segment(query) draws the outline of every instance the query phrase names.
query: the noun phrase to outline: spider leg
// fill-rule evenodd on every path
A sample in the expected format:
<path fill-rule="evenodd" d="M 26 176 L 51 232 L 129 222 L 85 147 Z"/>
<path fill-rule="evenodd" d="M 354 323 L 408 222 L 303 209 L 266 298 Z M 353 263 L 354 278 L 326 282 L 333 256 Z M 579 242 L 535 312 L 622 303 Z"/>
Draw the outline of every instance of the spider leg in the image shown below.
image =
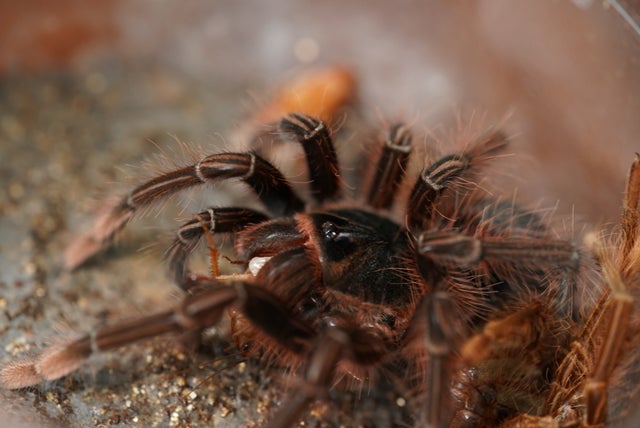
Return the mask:
<path fill-rule="evenodd" d="M 526 267 L 538 266 L 542 264 L 575 268 L 578 258 L 575 247 L 567 241 L 526 237 L 510 237 L 506 236 L 492 237 L 488 236 L 482 238 L 470 236 L 454 231 L 428 231 L 420 234 L 417 239 L 418 250 L 420 254 L 426 255 L 432 260 L 439 264 L 452 263 L 461 267 L 470 267 L 482 261 L 490 263 L 511 263 Z"/>
<path fill-rule="evenodd" d="M 411 192 L 406 211 L 406 220 L 409 230 L 425 230 L 424 226 L 432 219 L 435 213 L 434 205 L 441 194 L 447 189 L 466 182 L 472 178 L 478 165 L 486 161 L 505 148 L 508 141 L 506 135 L 498 131 L 491 131 L 486 134 L 460 153 L 444 156 L 423 170 Z"/>
<path fill-rule="evenodd" d="M 584 391 L 586 406 L 586 426 L 596 426 L 603 425 L 607 418 L 607 409 L 609 380 L 617 363 L 631 318 L 634 300 L 628 291 L 625 279 L 620 271 L 606 255 L 599 242 L 593 242 L 592 250 L 602 266 L 605 280 L 610 288 L 610 299 L 606 304 L 606 308 L 600 320 L 607 320 L 606 334 L 603 338 L 604 342 L 597 356 L 597 362 L 594 369 L 589 375 L 584 386 Z"/>
<path fill-rule="evenodd" d="M 542 266 L 574 268 L 577 262 L 575 247 L 565 241 L 529 237 L 489 236 L 477 237 L 450 230 L 422 232 L 416 239 L 416 247 L 420 271 L 427 282 L 434 285 L 432 291 L 426 295 L 414 322 L 424 322 L 426 316 L 425 348 L 429 354 L 426 390 L 429 406 L 427 410 L 427 423 L 435 427 L 446 425 L 452 416 L 455 423 L 460 424 L 464 421 L 483 420 L 483 412 L 492 410 L 491 392 L 485 397 L 477 388 L 486 389 L 486 385 L 474 385 L 474 379 L 456 379 L 456 388 L 452 389 L 453 403 L 447 401 L 450 382 L 447 365 L 452 363 L 453 351 L 458 350 L 465 363 L 473 367 L 488 359 L 496 360 L 495 350 L 489 345 L 502 346 L 509 350 L 522 350 L 521 344 L 531 345 L 545 332 L 553 327 L 533 323 L 538 317 L 530 314 L 538 310 L 536 306 L 526 307 L 514 316 L 488 323 L 483 332 L 469 339 L 465 338 L 464 325 L 459 320 L 451 319 L 450 314 L 456 313 L 453 294 L 441 279 L 447 270 L 453 268 L 469 269 L 484 262 L 499 272 L 501 265 L 513 264 L 530 269 Z M 515 337 L 521 342 L 514 342 Z M 453 404 L 456 408 L 448 408 Z"/>
<path fill-rule="evenodd" d="M 269 218 L 265 215 L 249 208 L 210 208 L 195 215 L 178 229 L 177 236 L 165 253 L 165 257 L 171 277 L 183 288 L 188 285 L 184 281 L 188 274 L 186 267 L 187 259 L 198 244 L 203 235 L 209 232 L 213 234 L 238 232 L 250 225 L 262 222 Z"/>
<path fill-rule="evenodd" d="M 428 282 L 433 285 L 431 292 L 423 296 L 416 309 L 406 334 L 408 342 L 415 343 L 427 353 L 428 357 L 424 371 L 426 375 L 423 393 L 426 405 L 419 423 L 430 428 L 437 428 L 448 426 L 451 409 L 449 397 L 450 369 L 454 359 L 454 352 L 460 336 L 460 323 L 449 315 L 454 313 L 452 295 L 446 289 L 446 284 L 443 280 L 443 273 L 430 259 L 423 257 L 418 257 L 419 270 L 424 271 L 423 276 L 428 276 Z"/>
<path fill-rule="evenodd" d="M 531 292 L 542 293 L 554 297 L 550 302 L 558 312 L 572 318 L 576 316 L 574 304 L 575 284 L 573 280 L 581 268 L 581 256 L 579 251 L 572 243 L 543 236 L 518 236 L 484 235 L 472 236 L 453 230 L 446 231 L 429 231 L 421 233 L 415 241 L 419 254 L 428 258 L 436 265 L 445 269 L 449 266 L 453 266 L 453 271 L 471 272 L 477 278 L 498 278 L 499 282 L 493 281 L 492 285 L 487 284 L 495 293 L 487 297 L 494 299 L 492 304 L 504 303 L 502 290 L 509 290 L 508 296 L 526 298 Z M 487 301 L 478 299 L 469 301 L 473 304 L 472 313 L 477 308 L 474 316 L 482 316 L 482 307 Z"/>
<path fill-rule="evenodd" d="M 597 355 L 597 362 L 592 372 L 588 377 L 584 387 L 586 410 L 585 424 L 589 426 L 603 425 L 607 420 L 607 412 L 609 380 L 618 362 L 631 320 L 631 314 L 634 304 L 634 299 L 628 288 L 640 271 L 640 242 L 637 238 L 640 233 L 640 226 L 638 222 L 638 214 L 640 195 L 640 156 L 636 155 L 630 170 L 623 207 L 623 214 L 621 222 L 621 241 L 619 245 L 619 253 L 615 259 L 608 255 L 598 239 L 592 239 L 590 247 L 603 271 L 605 281 L 609 287 L 609 300 L 602 316 L 593 328 L 597 328 L 600 322 L 607 322 L 602 345 Z"/>
<path fill-rule="evenodd" d="M 545 397 L 546 374 L 554 371 L 557 354 L 567 339 L 566 323 L 559 321 L 545 300 L 522 301 L 519 309 L 514 312 L 505 312 L 485 324 L 482 330 L 465 341 L 459 350 L 465 366 L 455 372 L 455 379 L 452 383 L 452 394 L 455 410 L 451 426 L 497 426 L 497 421 L 501 420 L 499 427 L 542 427 L 575 426 L 553 424 L 549 417 L 537 416 L 544 414 L 541 399 Z M 508 397 L 499 392 L 511 389 Z M 514 388 L 514 379 L 521 387 Z"/>
<path fill-rule="evenodd" d="M 203 280 L 201 284 L 204 291 L 195 295 L 186 297 L 177 308 L 104 327 L 75 340 L 52 347 L 36 358 L 16 362 L 5 367 L 0 372 L 0 386 L 9 389 L 23 388 L 47 380 L 58 379 L 78 369 L 80 365 L 96 352 L 107 351 L 145 339 L 168 333 L 179 333 L 189 337 L 218 322 L 226 309 L 232 305 L 238 305 L 248 318 L 283 346 L 299 354 L 308 348 L 313 331 L 307 324 L 292 317 L 289 312 L 277 297 L 262 288 L 246 283 L 221 284 L 214 281 L 205 284 Z"/>
<path fill-rule="evenodd" d="M 265 428 L 276 428 L 294 426 L 302 416 L 308 405 L 330 388 L 335 369 L 341 358 L 345 348 L 348 344 L 348 336 L 342 331 L 336 328 L 329 328 L 319 337 L 318 345 L 312 353 L 304 375 L 302 387 L 291 394 L 283 402 L 285 403 L 267 423 Z"/>
<path fill-rule="evenodd" d="M 239 178 L 251 187 L 272 215 L 277 216 L 289 215 L 302 210 L 305 204 L 295 193 L 280 171 L 264 159 L 253 153 L 224 153 L 207 156 L 195 164 L 163 174 L 136 187 L 130 193 L 115 204 L 109 207 L 96 218 L 90 231 L 78 237 L 67 249 L 65 256 L 65 264 L 69 270 L 77 267 L 108 244 L 115 234 L 123 228 L 136 212 L 178 192 L 205 183 L 210 183 L 233 178 Z"/>
<path fill-rule="evenodd" d="M 371 207 L 386 209 L 391 206 L 397 194 L 397 190 L 404 177 L 411 150 L 411 141 L 412 137 L 409 129 L 404 124 L 395 124 L 390 128 L 378 160 L 370 186 L 367 198 L 367 202 Z"/>
<path fill-rule="evenodd" d="M 427 382 L 425 392 L 428 398 L 427 419 L 427 426 L 433 428 L 446 426 L 450 409 L 448 408 L 449 366 L 453 351 L 452 347 L 456 334 L 447 314 L 451 313 L 452 306 L 451 297 L 445 290 L 435 292 L 425 297 L 424 306 L 427 316 L 425 343 L 425 347 L 429 354 Z"/>
<path fill-rule="evenodd" d="M 628 257 L 635 245 L 640 231 L 639 218 L 640 192 L 640 155 L 637 153 L 630 169 L 623 205 L 623 213 L 621 222 L 623 247 L 622 248 L 623 254 L 627 255 L 627 263 L 634 261 Z"/>
<path fill-rule="evenodd" d="M 265 428 L 274 428 L 294 426 L 309 405 L 314 401 L 325 396 L 335 380 L 335 374 L 340 361 L 347 359 L 360 366 L 371 366 L 381 361 L 393 346 L 390 339 L 381 335 L 379 331 L 366 326 L 354 326 L 350 319 L 337 317 L 329 319 L 321 332 L 317 334 L 308 354 L 307 363 L 301 384 L 282 402 L 286 403 L 267 424 Z"/>
<path fill-rule="evenodd" d="M 327 126 L 321 121 L 310 116 L 299 114 L 291 114 L 280 121 L 279 128 L 281 135 L 284 139 L 291 139 L 301 144 L 305 153 L 310 179 L 311 195 L 319 204 L 326 200 L 340 197 L 342 184 L 336 152 Z"/>

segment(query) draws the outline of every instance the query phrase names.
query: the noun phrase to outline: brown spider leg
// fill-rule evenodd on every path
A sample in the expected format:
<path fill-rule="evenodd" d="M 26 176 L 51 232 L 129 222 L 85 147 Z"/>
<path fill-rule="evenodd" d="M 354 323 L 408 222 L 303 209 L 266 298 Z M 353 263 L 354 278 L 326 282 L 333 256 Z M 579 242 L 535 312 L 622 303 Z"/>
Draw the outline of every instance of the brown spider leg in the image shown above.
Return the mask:
<path fill-rule="evenodd" d="M 640 200 L 640 154 L 636 154 L 630 170 L 625 195 L 623 207 L 623 214 L 621 222 L 622 229 L 623 249 L 623 254 L 628 255 L 631 251 L 637 240 L 639 228 L 638 211 Z"/>
<path fill-rule="evenodd" d="M 637 154 L 630 170 L 623 207 L 623 213 L 620 225 L 621 232 L 617 255 L 613 257 L 606 255 L 599 240 L 592 235 L 587 236 L 595 257 L 602 267 L 605 281 L 609 284 L 609 288 L 605 289 L 589 314 L 579 334 L 571 345 L 571 349 L 559 367 L 545 406 L 546 412 L 565 424 L 582 422 L 587 424 L 604 425 L 608 398 L 607 383 L 619 355 L 621 343 L 628 325 L 633 302 L 626 288 L 627 281 L 633 279 L 639 269 L 640 261 L 630 253 L 639 251 L 637 240 L 639 230 L 638 219 L 638 208 L 640 193 L 640 168 L 638 168 L 639 158 Z M 573 408 L 572 401 L 577 397 L 581 397 L 580 388 L 582 390 L 587 410 L 583 422 L 579 415 L 584 413 L 582 408 Z M 602 342 L 598 361 L 594 362 L 593 354 L 596 346 Z"/>
<path fill-rule="evenodd" d="M 238 305 L 249 319 L 283 346 L 299 354 L 308 348 L 313 331 L 307 324 L 292 317 L 289 312 L 276 296 L 261 288 L 247 283 L 221 284 L 210 280 L 208 284 L 202 283 L 203 292 L 186 298 L 176 309 L 166 311 L 101 328 L 76 340 L 52 347 L 36 358 L 19 361 L 3 368 L 0 372 L 0 386 L 9 389 L 23 388 L 47 380 L 58 379 L 78 369 L 80 365 L 96 352 L 107 351 L 145 339 L 168 333 L 178 333 L 190 336 L 217 323 L 226 309 L 232 305 Z"/>
<path fill-rule="evenodd" d="M 348 343 L 348 336 L 342 331 L 336 328 L 330 328 L 319 337 L 317 348 L 310 356 L 308 365 L 305 371 L 302 387 L 298 389 L 283 400 L 284 404 L 268 422 L 264 428 L 277 428 L 295 426 L 296 422 L 301 418 L 308 405 L 330 388 L 335 369 L 341 358 L 345 347 Z"/>
<path fill-rule="evenodd" d="M 183 190 L 205 183 L 210 183 L 238 177 L 251 187 L 272 215 L 277 216 L 290 215 L 303 209 L 305 204 L 295 193 L 282 173 L 267 161 L 253 153 L 224 153 L 207 156 L 193 165 L 163 174 L 136 187 L 128 195 L 99 215 L 90 230 L 73 241 L 65 253 L 65 264 L 69 270 L 77 267 L 108 244 L 115 234 L 125 226 L 135 213 L 141 209 Z"/>
<path fill-rule="evenodd" d="M 555 266 L 562 266 L 575 268 L 578 261 L 578 255 L 574 246 L 570 242 L 559 240 L 530 238 L 522 237 L 490 237 L 478 238 L 451 231 L 427 231 L 419 235 L 417 241 L 418 253 L 426 255 L 437 264 L 452 263 L 461 267 L 468 267 L 483 261 L 491 262 L 516 263 L 521 266 L 547 264 Z"/>
<path fill-rule="evenodd" d="M 354 326 L 350 318 L 333 317 L 329 316 L 325 321 L 325 327 L 316 337 L 307 358 L 307 364 L 301 384 L 283 401 L 284 405 L 267 424 L 266 428 L 293 426 L 300 418 L 308 405 L 314 401 L 325 396 L 335 380 L 336 369 L 341 360 L 348 360 L 361 366 L 370 366 L 379 362 L 393 347 L 393 341 L 378 330 L 369 326 Z"/>
<path fill-rule="evenodd" d="M 634 299 L 628 291 L 625 281 L 619 269 L 606 254 L 599 242 L 591 242 L 591 248 L 597 260 L 602 266 L 605 280 L 610 288 L 611 297 L 603 314 L 608 323 L 602 346 L 599 352 L 598 359 L 594 371 L 587 379 L 584 388 L 586 407 L 586 426 L 604 426 L 607 417 L 608 387 L 608 382 L 617 363 L 630 321 L 631 313 L 634 303 Z"/>
<path fill-rule="evenodd" d="M 429 354 L 427 383 L 425 389 L 428 399 L 426 426 L 433 428 L 446 426 L 450 410 L 448 406 L 448 388 L 450 380 L 448 364 L 450 364 L 453 350 L 452 346 L 456 334 L 449 319 L 453 307 L 450 294 L 445 291 L 436 291 L 426 296 L 424 304 L 427 316 L 425 343 L 425 347 Z"/>
<path fill-rule="evenodd" d="M 450 361 L 455 344 L 460 338 L 459 327 L 447 314 L 455 313 L 450 293 L 442 289 L 437 274 L 437 268 L 452 264 L 462 267 L 470 267 L 481 262 L 518 263 L 529 263 L 535 266 L 545 263 L 556 265 L 574 266 L 576 262 L 576 251 L 572 245 L 564 241 L 544 240 L 532 238 L 516 238 L 506 237 L 481 239 L 450 231 L 427 231 L 418 236 L 416 246 L 419 257 L 418 262 L 421 267 L 421 272 L 430 272 L 429 283 L 436 284 L 433 291 L 426 296 L 423 305 L 427 317 L 425 343 L 429 356 L 427 385 L 426 389 L 429 405 L 427 416 L 427 424 L 435 427 L 447 425 L 450 410 L 445 400 L 449 390 L 449 382 L 447 366 Z M 461 351 L 464 359 L 472 364 L 482 357 L 482 352 L 487 349 L 485 336 L 479 336 L 467 342 Z M 454 417 L 456 421 L 471 420 L 479 416 L 473 414 L 470 409 L 458 409 Z M 514 329 L 521 328 L 526 332 L 535 330 L 528 324 L 518 323 L 508 320 L 505 325 L 515 325 Z"/>
<path fill-rule="evenodd" d="M 427 364 L 425 368 L 426 380 L 424 395 L 427 404 L 420 424 L 431 428 L 447 426 L 450 410 L 449 401 L 449 365 L 452 361 L 455 344 L 459 336 L 459 324 L 447 314 L 453 314 L 451 294 L 443 288 L 443 281 L 444 271 L 431 260 L 418 253 L 417 262 L 419 272 L 426 282 L 433 285 L 432 291 L 425 295 L 417 307 L 406 334 L 407 340 L 425 349 L 428 355 Z"/>
<path fill-rule="evenodd" d="M 374 208 L 385 209 L 389 208 L 392 204 L 396 196 L 398 188 L 404 177 L 411 150 L 411 141 L 412 137 L 408 128 L 402 124 L 396 124 L 391 127 L 387 136 L 375 169 L 374 175 L 370 185 L 367 200 L 368 204 Z"/>
<path fill-rule="evenodd" d="M 233 233 L 244 229 L 250 225 L 262 222 L 269 218 L 265 215 L 249 208 L 210 208 L 195 215 L 178 229 L 177 236 L 165 253 L 165 259 L 168 265 L 171 276 L 183 289 L 193 282 L 187 279 L 189 275 L 186 269 L 186 263 L 191 253 L 195 249 L 203 235 L 223 233 Z"/>
<path fill-rule="evenodd" d="M 605 251 L 600 241 L 589 235 L 591 249 L 596 259 L 603 269 L 604 278 L 609 287 L 610 299 L 601 320 L 608 322 L 604 339 L 594 371 L 588 378 L 584 386 L 586 406 L 586 424 L 590 426 L 595 425 L 605 425 L 607 414 L 608 390 L 608 382 L 615 367 L 631 320 L 631 314 L 634 304 L 634 299 L 628 291 L 627 286 L 637 275 L 640 268 L 640 262 L 638 255 L 640 244 L 637 238 L 640 231 L 640 226 L 638 222 L 638 214 L 640 195 L 640 156 L 637 154 L 631 167 L 623 205 L 623 214 L 621 222 L 621 238 L 619 259 L 615 261 Z"/>
<path fill-rule="evenodd" d="M 310 179 L 311 196 L 319 203 L 329 199 L 334 199 L 340 196 L 342 184 L 336 152 L 328 129 L 323 122 L 310 116 L 299 114 L 291 114 L 280 121 L 279 128 L 282 137 L 293 140 L 301 144 L 305 152 Z"/>
<path fill-rule="evenodd" d="M 424 230 L 424 225 L 433 218 L 435 211 L 434 204 L 443 191 L 454 186 L 465 182 L 469 180 L 479 164 L 484 162 L 506 147 L 508 141 L 506 135 L 498 131 L 491 131 L 460 153 L 448 155 L 443 157 L 423 170 L 411 192 L 407 206 L 406 215 L 406 222 L 409 230 Z"/>

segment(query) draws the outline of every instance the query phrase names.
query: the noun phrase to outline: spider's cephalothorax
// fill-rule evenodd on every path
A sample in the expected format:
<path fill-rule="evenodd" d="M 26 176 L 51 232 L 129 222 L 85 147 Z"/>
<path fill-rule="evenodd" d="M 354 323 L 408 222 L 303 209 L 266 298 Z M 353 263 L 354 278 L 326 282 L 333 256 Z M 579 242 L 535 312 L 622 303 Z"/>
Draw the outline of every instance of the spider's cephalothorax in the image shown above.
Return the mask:
<path fill-rule="evenodd" d="M 309 170 L 310 204 L 300 198 L 280 171 L 256 152 L 210 154 L 192 165 L 165 173 L 138 186 L 98 218 L 93 229 L 71 245 L 67 254 L 67 267 L 76 267 L 104 246 L 140 209 L 177 192 L 204 183 L 237 177 L 249 186 L 264 205 L 266 213 L 243 207 L 209 208 L 181 226 L 165 257 L 174 280 L 190 293 L 176 309 L 97 330 L 83 338 L 51 349 L 35 359 L 16 363 L 3 370 L 0 379 L 6 387 L 16 388 L 64 375 L 76 369 L 90 354 L 163 333 L 174 332 L 191 338 L 219 321 L 226 309 L 231 309 L 234 338 L 241 351 L 287 368 L 302 378 L 302 385 L 272 418 L 270 427 L 291 426 L 318 395 L 346 379 L 349 386 L 371 383 L 376 376 L 391 375 L 410 386 L 416 398 L 414 423 L 435 426 L 516 426 L 524 416 L 558 413 L 547 395 L 577 330 L 581 312 L 574 307 L 574 292 L 581 261 L 573 245 L 554 238 L 538 216 L 512 203 L 491 197 L 474 184 L 483 164 L 502 151 L 508 142 L 501 132 L 489 131 L 459 152 L 439 158 L 425 167 L 417 178 L 404 177 L 412 145 L 410 131 L 403 125 L 393 125 L 373 162 L 371 179 L 362 199 L 353 203 L 342 198 L 342 179 L 330 133 L 324 123 L 307 115 L 291 114 L 277 125 L 281 139 L 302 145 Z M 235 262 L 246 266 L 244 273 L 210 276 L 195 275 L 187 269 L 187 260 L 202 238 L 225 233 L 234 235 Z M 398 203 L 405 203 L 403 216 L 394 219 L 390 208 Z M 404 202 L 395 197 L 405 183 L 409 193 Z"/>

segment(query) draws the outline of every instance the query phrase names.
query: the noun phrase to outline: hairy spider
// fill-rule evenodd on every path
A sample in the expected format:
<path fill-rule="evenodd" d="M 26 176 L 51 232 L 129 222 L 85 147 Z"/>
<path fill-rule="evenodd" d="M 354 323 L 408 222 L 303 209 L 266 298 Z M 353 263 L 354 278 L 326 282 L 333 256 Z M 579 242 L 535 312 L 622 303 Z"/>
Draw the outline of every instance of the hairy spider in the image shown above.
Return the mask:
<path fill-rule="evenodd" d="M 484 164 L 505 150 L 507 139 L 503 133 L 491 129 L 458 152 L 435 159 L 411 182 L 402 218 L 394 218 L 391 209 L 397 202 L 411 150 L 411 133 L 404 124 L 392 125 L 374 160 L 370 181 L 361 202 L 349 202 L 342 197 L 343 182 L 329 129 L 319 119 L 292 113 L 277 124 L 281 139 L 301 144 L 307 161 L 311 202 L 303 201 L 278 169 L 256 152 L 210 154 L 194 164 L 159 175 L 137 187 L 98 217 L 91 231 L 77 239 L 67 254 L 67 265 L 73 269 L 109 243 L 112 237 L 140 210 L 175 193 L 205 183 L 236 178 L 249 185 L 268 213 L 241 207 L 208 208 L 181 226 L 165 257 L 174 280 L 189 293 L 176 308 L 101 328 L 73 341 L 50 348 L 36 358 L 14 362 L 0 371 L 0 382 L 7 388 L 18 388 L 61 377 L 77 369 L 90 355 L 164 333 L 177 333 L 190 340 L 217 323 L 229 308 L 234 339 L 240 350 L 299 376 L 289 397 L 269 420 L 268 427 L 294 426 L 311 403 L 336 387 L 369 391 L 366 387 L 387 378 L 404 383 L 413 394 L 411 424 L 435 426 L 599 426 L 607 422 L 607 385 L 620 358 L 630 320 L 631 301 L 624 285 L 638 280 L 637 210 L 640 174 L 634 166 L 626 198 L 622 237 L 613 256 L 604 251 L 599 240 L 593 239 L 592 250 L 613 293 L 606 292 L 592 311 L 582 305 L 584 288 L 594 286 L 584 278 L 589 261 L 571 242 L 557 239 L 538 215 L 510 202 L 492 197 L 475 184 Z M 214 234 L 233 234 L 235 258 L 247 267 L 243 274 L 221 275 L 215 265 L 211 276 L 197 275 L 188 270 L 188 259 L 202 238 Z"/>

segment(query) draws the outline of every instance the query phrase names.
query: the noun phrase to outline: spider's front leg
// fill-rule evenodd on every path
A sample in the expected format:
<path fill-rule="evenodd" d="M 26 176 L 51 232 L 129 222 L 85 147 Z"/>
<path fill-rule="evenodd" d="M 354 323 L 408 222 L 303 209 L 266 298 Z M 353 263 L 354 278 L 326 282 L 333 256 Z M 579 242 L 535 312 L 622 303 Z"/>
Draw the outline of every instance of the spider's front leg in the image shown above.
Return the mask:
<path fill-rule="evenodd" d="M 145 339 L 168 333 L 180 334 L 187 338 L 191 338 L 206 328 L 215 325 L 229 306 L 237 306 L 249 319 L 286 349 L 299 353 L 307 349 L 314 332 L 306 323 L 293 317 L 277 297 L 260 287 L 246 283 L 221 284 L 216 281 L 201 281 L 199 285 L 203 291 L 188 297 L 176 308 L 129 321 L 125 321 L 101 328 L 75 340 L 50 348 L 37 357 L 11 363 L 0 371 L 0 386 L 9 389 L 21 388 L 45 381 L 57 379 L 77 370 L 83 363 L 95 353 L 109 351 Z"/>
<path fill-rule="evenodd" d="M 65 253 L 65 264 L 68 269 L 75 269 L 106 246 L 134 215 L 149 206 L 181 191 L 206 183 L 213 183 L 223 180 L 238 178 L 245 182 L 256 194 L 272 216 L 287 216 L 304 210 L 305 204 L 296 194 L 287 180 L 279 170 L 256 153 L 225 153 L 210 155 L 191 165 L 162 174 L 134 188 L 128 195 L 109 205 L 96 217 L 90 230 L 77 238 L 70 244 Z M 326 200 L 336 198 L 340 195 L 342 183 L 336 155 L 329 131 L 323 122 L 309 116 L 293 114 L 279 122 L 280 137 L 295 141 L 303 147 L 309 169 L 311 194 L 318 203 Z"/>
<path fill-rule="evenodd" d="M 310 181 L 311 195 L 318 203 L 340 197 L 342 187 L 341 176 L 338 164 L 337 155 L 328 129 L 324 122 L 313 117 L 301 114 L 292 114 L 280 121 L 279 126 L 281 138 L 285 140 L 290 139 L 302 145 L 305 152 Z"/>
<path fill-rule="evenodd" d="M 212 183 L 233 178 L 239 178 L 250 186 L 270 212 L 276 216 L 289 215 L 304 209 L 304 203 L 295 193 L 280 171 L 264 159 L 253 153 L 223 153 L 207 156 L 195 164 L 163 174 L 136 187 L 130 193 L 115 204 L 106 208 L 95 220 L 91 229 L 74 240 L 67 249 L 65 256 L 65 264 L 68 269 L 76 268 L 107 245 L 117 232 L 121 230 L 134 215 L 142 209 L 183 190 L 206 183 Z"/>

